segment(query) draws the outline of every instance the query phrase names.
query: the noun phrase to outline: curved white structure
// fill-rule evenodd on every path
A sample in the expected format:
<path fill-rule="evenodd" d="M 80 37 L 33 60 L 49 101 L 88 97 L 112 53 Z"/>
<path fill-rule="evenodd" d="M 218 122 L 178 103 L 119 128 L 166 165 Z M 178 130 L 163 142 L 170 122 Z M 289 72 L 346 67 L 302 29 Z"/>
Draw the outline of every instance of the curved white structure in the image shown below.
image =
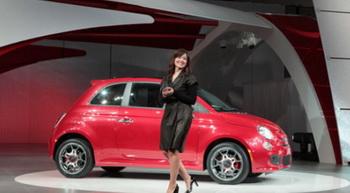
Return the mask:
<path fill-rule="evenodd" d="M 348 22 L 350 19 L 350 1 L 346 0 L 329 1 L 325 0 L 313 0 L 318 21 L 326 62 L 331 89 L 335 111 L 338 128 L 339 139 L 341 148 L 342 157 L 342 161 L 344 165 L 350 164 L 350 96 L 350 90 L 349 86 L 350 78 L 349 74 L 350 70 L 350 55 L 349 51 L 350 41 L 350 36 L 348 35 L 350 28 L 350 23 Z"/>
<path fill-rule="evenodd" d="M 175 0 L 177 1 L 169 0 L 145 0 L 141 1 L 137 0 L 112 0 L 110 1 L 121 2 L 131 4 L 139 6 L 172 12 L 192 16 L 205 18 L 215 20 L 228 22 L 242 24 L 264 28 L 270 29 L 272 25 L 260 19 L 257 15 L 250 13 L 245 12 L 238 10 L 214 5 L 190 0 Z"/>
<path fill-rule="evenodd" d="M 97 27 L 130 24 L 153 23 L 154 21 L 152 17 L 146 15 L 109 10 L 86 7 L 66 4 L 56 3 L 46 1 L 34 0 L 0 0 L 0 32 L 1 36 L 0 41 L 0 47 L 5 46 L 19 42 L 55 34 L 77 30 Z"/>

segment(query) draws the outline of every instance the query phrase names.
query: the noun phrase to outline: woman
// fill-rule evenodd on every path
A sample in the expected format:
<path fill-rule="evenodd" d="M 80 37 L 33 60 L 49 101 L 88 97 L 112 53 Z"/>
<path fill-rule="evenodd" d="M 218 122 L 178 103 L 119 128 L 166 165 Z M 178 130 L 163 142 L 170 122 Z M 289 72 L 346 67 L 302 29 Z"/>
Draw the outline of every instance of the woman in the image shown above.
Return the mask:
<path fill-rule="evenodd" d="M 159 97 L 161 103 L 166 103 L 166 106 L 162 120 L 161 127 L 160 149 L 161 149 L 168 160 L 170 164 L 170 180 L 167 193 L 177 193 L 179 190 L 176 180 L 179 173 L 184 180 L 185 180 L 187 189 L 186 193 L 192 192 L 192 186 L 194 182 L 198 186 L 197 181 L 187 173 L 181 160 L 179 154 L 183 152 L 186 138 L 192 121 L 192 109 L 191 105 L 196 102 L 198 84 L 196 78 L 191 73 L 190 62 L 190 58 L 187 51 L 183 49 L 178 49 L 173 55 L 170 61 L 168 73 L 163 79 L 161 86 L 161 92 Z"/>

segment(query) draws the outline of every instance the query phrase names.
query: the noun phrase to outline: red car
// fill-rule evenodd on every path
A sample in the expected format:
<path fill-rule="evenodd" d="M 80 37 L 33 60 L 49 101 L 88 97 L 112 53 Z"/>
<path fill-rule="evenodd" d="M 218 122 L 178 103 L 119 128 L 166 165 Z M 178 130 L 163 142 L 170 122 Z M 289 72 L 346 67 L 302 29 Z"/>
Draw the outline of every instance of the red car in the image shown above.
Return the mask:
<path fill-rule="evenodd" d="M 160 79 L 140 78 L 118 78 L 114 79 L 91 81 L 92 85 L 80 98 L 69 111 L 61 116 L 54 127 L 49 143 L 49 157 L 54 159 L 58 169 L 64 176 L 74 178 L 84 177 L 92 170 L 94 166 L 98 166 L 110 172 L 116 172 L 126 167 L 168 168 L 168 163 L 159 148 L 160 125 L 164 107 L 159 105 L 156 99 L 160 89 Z M 184 152 L 181 157 L 186 168 L 194 170 L 203 170 L 207 169 L 212 179 L 219 183 L 226 184 L 236 184 L 241 182 L 249 176 L 256 177 L 263 173 L 274 172 L 291 166 L 291 151 L 287 136 L 279 126 L 267 120 L 242 112 L 230 107 L 216 97 L 201 88 L 198 92 L 197 102 L 193 107 L 193 121 L 187 138 Z"/>

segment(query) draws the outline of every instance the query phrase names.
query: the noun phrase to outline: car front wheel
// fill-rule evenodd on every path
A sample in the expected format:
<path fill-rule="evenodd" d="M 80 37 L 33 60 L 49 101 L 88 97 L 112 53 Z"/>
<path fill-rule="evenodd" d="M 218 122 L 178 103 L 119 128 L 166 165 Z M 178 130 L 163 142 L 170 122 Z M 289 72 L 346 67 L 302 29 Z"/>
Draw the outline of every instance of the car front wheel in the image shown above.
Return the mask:
<path fill-rule="evenodd" d="M 242 147 L 234 143 L 221 143 L 213 148 L 209 153 L 206 161 L 208 172 L 212 179 L 218 183 L 223 184 L 237 184 L 245 180 L 250 170 L 250 163 L 247 155 Z"/>
<path fill-rule="evenodd" d="M 55 155 L 55 159 L 56 165 L 59 171 L 65 176 L 71 178 L 78 178 L 83 177 L 90 173 L 94 166 L 94 160 L 93 156 L 92 151 L 89 144 L 86 140 L 80 139 L 70 139 L 63 142 L 58 148 Z"/>

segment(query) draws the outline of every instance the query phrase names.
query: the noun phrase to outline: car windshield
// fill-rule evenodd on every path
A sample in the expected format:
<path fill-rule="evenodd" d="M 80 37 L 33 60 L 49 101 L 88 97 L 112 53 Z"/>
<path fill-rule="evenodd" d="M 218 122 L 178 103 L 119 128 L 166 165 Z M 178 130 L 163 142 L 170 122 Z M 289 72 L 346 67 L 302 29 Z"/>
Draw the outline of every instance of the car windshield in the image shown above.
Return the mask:
<path fill-rule="evenodd" d="M 203 90 L 204 89 L 199 89 L 198 92 L 198 96 L 199 96 L 213 108 L 218 112 L 240 112 L 237 108 L 233 108 L 228 105 L 224 102 L 212 94 L 207 91 Z"/>

